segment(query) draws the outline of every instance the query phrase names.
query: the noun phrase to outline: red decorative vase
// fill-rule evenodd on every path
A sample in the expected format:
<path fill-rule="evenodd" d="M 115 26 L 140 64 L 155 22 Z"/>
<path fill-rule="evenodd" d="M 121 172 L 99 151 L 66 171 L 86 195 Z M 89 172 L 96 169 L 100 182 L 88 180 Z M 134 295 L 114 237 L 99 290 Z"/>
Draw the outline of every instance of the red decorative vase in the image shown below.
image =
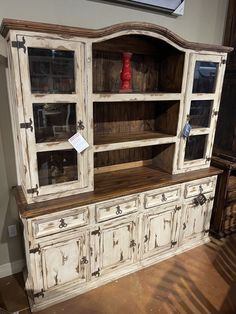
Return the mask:
<path fill-rule="evenodd" d="M 121 84 L 120 92 L 126 93 L 127 92 L 132 92 L 131 81 L 132 76 L 131 73 L 131 61 L 132 53 L 128 52 L 124 52 L 122 56 L 122 60 L 123 64 L 122 66 L 122 70 L 120 74 Z"/>

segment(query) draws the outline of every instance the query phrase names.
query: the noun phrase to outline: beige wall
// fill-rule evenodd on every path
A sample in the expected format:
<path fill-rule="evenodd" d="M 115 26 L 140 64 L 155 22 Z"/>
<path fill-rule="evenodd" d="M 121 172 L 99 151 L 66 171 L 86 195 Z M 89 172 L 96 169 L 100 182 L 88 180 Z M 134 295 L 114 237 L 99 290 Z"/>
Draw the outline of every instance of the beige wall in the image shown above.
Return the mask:
<path fill-rule="evenodd" d="M 168 28 L 184 38 L 191 41 L 220 44 L 222 41 L 228 0 L 186 0 L 185 12 L 183 16 L 175 18 L 170 16 L 136 9 L 132 9 L 125 7 L 106 4 L 101 1 L 85 0 L 42 0 L 38 1 L 32 0 L 0 0 L 0 21 L 4 17 L 62 24 L 92 28 L 98 28 L 125 21 L 142 21 L 155 23 Z M 0 68 L 0 178 L 0 265 L 19 260 L 23 258 L 21 237 L 9 239 L 7 235 L 7 225 L 17 223 L 17 213 L 13 198 L 9 192 L 11 186 L 16 184 L 16 174 L 14 158 L 14 153 L 6 88 L 6 81 L 4 68 Z M 0 54 L 5 55 L 3 39 L 0 38 Z"/>

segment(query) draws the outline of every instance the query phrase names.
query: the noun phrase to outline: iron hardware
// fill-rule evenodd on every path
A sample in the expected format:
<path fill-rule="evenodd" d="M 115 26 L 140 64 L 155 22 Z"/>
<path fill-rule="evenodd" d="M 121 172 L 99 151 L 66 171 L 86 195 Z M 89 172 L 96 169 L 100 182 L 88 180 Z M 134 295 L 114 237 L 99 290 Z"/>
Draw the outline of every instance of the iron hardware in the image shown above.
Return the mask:
<path fill-rule="evenodd" d="M 131 240 L 130 245 L 130 247 L 135 247 L 136 245 L 136 244 L 135 240 Z"/>
<path fill-rule="evenodd" d="M 24 51 L 24 53 L 26 53 L 26 49 L 25 44 L 26 42 L 24 37 L 22 37 L 22 41 L 17 41 L 19 40 L 15 41 L 12 41 L 12 47 L 19 49 L 21 49 L 21 47 Z"/>
<path fill-rule="evenodd" d="M 60 218 L 60 223 L 59 228 L 63 228 L 67 227 L 67 223 L 64 222 L 66 221 L 62 218 L 61 220 Z"/>
<path fill-rule="evenodd" d="M 39 194 L 38 187 L 37 183 L 35 188 L 27 189 L 27 193 L 29 194 L 33 194 L 36 193 L 38 197 Z"/>
<path fill-rule="evenodd" d="M 164 193 L 162 195 L 162 202 L 168 201 L 167 200 L 167 199 Z"/>
<path fill-rule="evenodd" d="M 201 185 L 199 187 L 200 193 L 204 192 L 203 191 L 203 189 Z"/>
<path fill-rule="evenodd" d="M 201 205 L 201 206 L 206 203 L 207 200 L 204 194 L 202 193 L 200 193 L 193 201 L 195 206 Z"/>
<path fill-rule="evenodd" d="M 223 59 L 222 62 L 222 64 L 226 64 L 226 59 Z"/>
<path fill-rule="evenodd" d="M 40 292 L 36 293 L 34 295 L 33 294 L 34 298 L 39 298 L 41 295 L 42 299 L 44 296 L 44 292 L 42 288 Z"/>
<path fill-rule="evenodd" d="M 81 260 L 81 264 L 88 264 L 88 258 L 87 260 L 86 256 L 83 256 Z"/>
<path fill-rule="evenodd" d="M 208 200 L 209 202 L 214 200 L 214 197 L 212 196 L 211 197 L 210 196 Z"/>
<path fill-rule="evenodd" d="M 37 246 L 39 247 L 34 248 L 29 250 L 29 253 L 36 254 L 34 253 L 39 253 L 40 254 L 41 253 L 41 249 L 39 245 Z"/>
<path fill-rule="evenodd" d="M 118 215 L 122 214 L 122 211 L 119 204 L 117 207 L 116 215 Z"/>
<path fill-rule="evenodd" d="M 183 230 L 187 229 L 186 228 L 186 223 L 184 221 L 183 226 Z"/>
<path fill-rule="evenodd" d="M 207 162 L 211 161 L 211 157 L 207 157 L 206 160 Z"/>
<path fill-rule="evenodd" d="M 91 235 L 96 235 L 100 236 L 101 232 L 100 231 L 100 226 L 98 229 L 91 232 Z"/>
<path fill-rule="evenodd" d="M 32 124 L 33 122 L 31 118 L 30 117 L 29 122 L 21 123 L 20 124 L 20 128 L 25 128 L 26 129 L 30 128 L 31 132 L 33 132 L 33 128 Z"/>
<path fill-rule="evenodd" d="M 177 243 L 177 241 L 171 241 L 171 247 L 175 246 Z"/>
<path fill-rule="evenodd" d="M 180 210 L 181 210 L 181 206 L 177 206 L 177 204 L 174 211 L 176 212 Z"/>
<path fill-rule="evenodd" d="M 210 229 L 204 229 L 203 233 L 204 231 L 204 234 L 209 233 Z"/>
<path fill-rule="evenodd" d="M 145 235 L 144 240 L 144 242 L 147 242 L 148 241 L 148 237 L 149 236 Z"/>
<path fill-rule="evenodd" d="M 100 268 L 97 268 L 99 269 L 91 274 L 91 275 L 97 277 L 95 276 L 99 277 L 100 275 Z"/>
<path fill-rule="evenodd" d="M 85 128 L 85 127 L 82 120 L 80 120 L 79 119 L 77 128 L 80 130 L 84 130 Z"/>
<path fill-rule="evenodd" d="M 214 110 L 213 112 L 213 116 L 217 116 L 219 112 L 220 111 Z"/>

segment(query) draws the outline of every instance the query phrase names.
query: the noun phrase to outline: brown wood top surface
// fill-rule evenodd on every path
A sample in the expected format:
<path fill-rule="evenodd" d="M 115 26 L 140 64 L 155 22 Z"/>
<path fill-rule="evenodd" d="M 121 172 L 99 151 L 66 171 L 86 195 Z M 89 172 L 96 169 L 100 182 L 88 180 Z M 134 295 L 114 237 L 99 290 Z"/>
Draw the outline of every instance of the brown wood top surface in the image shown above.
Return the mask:
<path fill-rule="evenodd" d="M 151 167 L 151 166 L 135 168 L 127 170 L 122 170 L 95 175 L 95 189 L 94 191 L 51 200 L 32 204 L 27 204 L 21 187 L 15 187 L 14 190 L 18 207 L 22 217 L 29 218 L 54 212 L 82 206 L 132 194 L 142 192 L 153 189 L 169 186 L 175 184 L 181 183 L 219 174 L 223 171 L 214 167 L 181 174 L 172 175 Z"/>
<path fill-rule="evenodd" d="M 0 32 L 3 37 L 6 37 L 10 29 L 11 30 L 18 30 L 27 31 L 42 32 L 56 34 L 66 36 L 66 37 L 77 36 L 88 38 L 97 38 L 109 35 L 116 32 L 132 30 L 147 31 L 153 32 L 161 35 L 165 37 L 175 43 L 181 47 L 188 49 L 201 50 L 221 52 L 229 52 L 233 50 L 233 48 L 219 45 L 202 44 L 198 43 L 190 42 L 183 39 L 171 31 L 163 27 L 153 24 L 142 22 L 130 22 L 117 24 L 96 30 L 77 27 L 68 26 L 64 26 L 55 24 L 44 23 L 28 21 L 4 18 L 2 22 Z"/>

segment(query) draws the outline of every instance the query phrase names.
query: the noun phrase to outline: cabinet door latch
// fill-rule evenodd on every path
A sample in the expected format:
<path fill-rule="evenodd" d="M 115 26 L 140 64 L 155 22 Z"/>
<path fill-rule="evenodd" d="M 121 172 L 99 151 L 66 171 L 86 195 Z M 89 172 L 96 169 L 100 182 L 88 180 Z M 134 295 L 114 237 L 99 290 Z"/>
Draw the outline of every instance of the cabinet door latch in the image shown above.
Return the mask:
<path fill-rule="evenodd" d="M 21 123 L 20 124 L 20 128 L 25 128 L 26 129 L 30 128 L 31 132 L 33 132 L 33 128 L 32 124 L 33 122 L 31 118 L 30 117 L 29 122 Z"/>
<path fill-rule="evenodd" d="M 38 187 L 37 183 L 35 188 L 27 189 L 27 193 L 29 194 L 33 194 L 36 193 L 38 197 L 39 194 Z"/>
<path fill-rule="evenodd" d="M 171 241 L 171 247 L 174 247 L 177 243 L 177 241 Z"/>
<path fill-rule="evenodd" d="M 40 254 L 41 253 L 41 249 L 39 245 L 37 246 L 39 247 L 34 248 L 29 250 L 29 253 L 34 253 L 32 254 L 39 253 Z"/>
<path fill-rule="evenodd" d="M 91 274 L 91 275 L 97 277 L 95 276 L 99 277 L 100 275 L 100 268 L 97 268 L 99 269 Z"/>
<path fill-rule="evenodd" d="M 91 235 L 96 235 L 100 236 L 101 232 L 100 233 L 100 228 L 98 228 L 98 229 L 91 232 Z"/>
<path fill-rule="evenodd" d="M 19 49 L 23 49 L 25 54 L 26 52 L 26 48 L 25 44 L 26 42 L 24 37 L 22 37 L 22 41 L 16 40 L 18 41 L 12 41 L 12 47 Z"/>
<path fill-rule="evenodd" d="M 43 288 L 40 292 L 36 293 L 32 296 L 34 296 L 34 298 L 39 298 L 41 296 L 43 299 L 44 297 L 44 293 Z"/>

